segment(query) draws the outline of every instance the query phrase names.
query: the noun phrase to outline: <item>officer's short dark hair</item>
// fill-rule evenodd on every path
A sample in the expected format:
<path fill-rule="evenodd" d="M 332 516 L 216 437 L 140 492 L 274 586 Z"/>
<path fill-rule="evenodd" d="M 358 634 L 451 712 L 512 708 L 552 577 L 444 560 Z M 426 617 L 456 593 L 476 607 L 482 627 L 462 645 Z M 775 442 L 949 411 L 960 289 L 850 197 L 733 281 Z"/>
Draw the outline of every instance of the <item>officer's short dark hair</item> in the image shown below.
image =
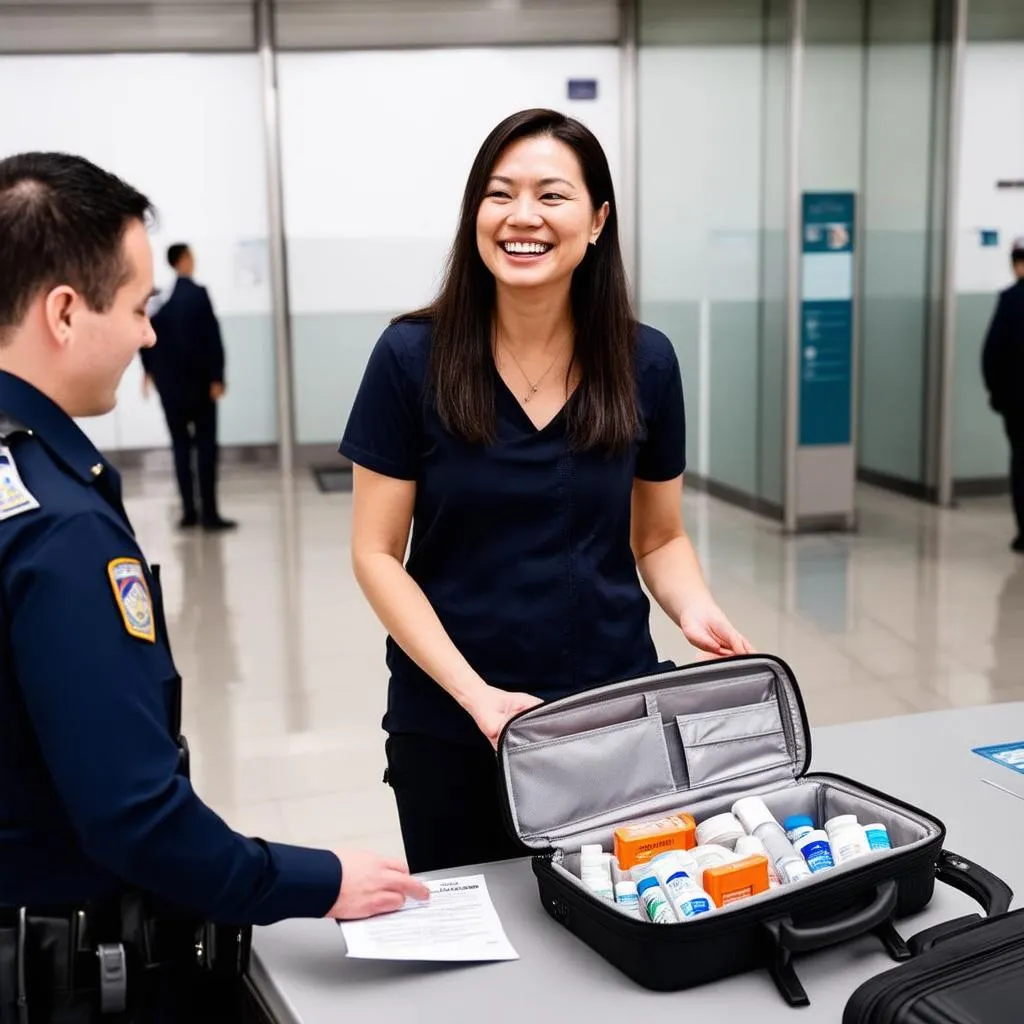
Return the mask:
<path fill-rule="evenodd" d="M 190 250 L 189 244 L 183 243 L 176 243 L 169 246 L 166 254 L 168 263 L 172 268 L 176 268 L 181 260 Z"/>
<path fill-rule="evenodd" d="M 1011 252 L 1011 263 L 1015 265 L 1024 263 L 1024 247 L 1019 248 L 1015 247 Z"/>
<path fill-rule="evenodd" d="M 109 308 L 119 287 L 127 280 L 128 268 L 121 248 L 125 231 L 132 219 L 145 222 L 154 210 L 149 200 L 136 189 L 82 157 L 56 152 L 31 152 L 0 159 L 0 341 L 23 320 L 33 299 L 41 292 L 66 283 L 80 293 L 90 309 L 101 313 Z"/>

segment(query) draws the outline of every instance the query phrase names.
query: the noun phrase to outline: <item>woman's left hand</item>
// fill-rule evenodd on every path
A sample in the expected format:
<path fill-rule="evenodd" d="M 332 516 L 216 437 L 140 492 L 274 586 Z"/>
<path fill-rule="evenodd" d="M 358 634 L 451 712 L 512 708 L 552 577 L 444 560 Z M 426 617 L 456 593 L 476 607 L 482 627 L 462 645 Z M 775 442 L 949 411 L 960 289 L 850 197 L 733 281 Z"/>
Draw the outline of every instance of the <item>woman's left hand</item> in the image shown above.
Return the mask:
<path fill-rule="evenodd" d="M 681 616 L 680 625 L 682 632 L 692 646 L 716 657 L 755 653 L 754 648 L 746 638 L 736 630 L 722 611 L 713 601 L 709 600 L 690 606 Z"/>

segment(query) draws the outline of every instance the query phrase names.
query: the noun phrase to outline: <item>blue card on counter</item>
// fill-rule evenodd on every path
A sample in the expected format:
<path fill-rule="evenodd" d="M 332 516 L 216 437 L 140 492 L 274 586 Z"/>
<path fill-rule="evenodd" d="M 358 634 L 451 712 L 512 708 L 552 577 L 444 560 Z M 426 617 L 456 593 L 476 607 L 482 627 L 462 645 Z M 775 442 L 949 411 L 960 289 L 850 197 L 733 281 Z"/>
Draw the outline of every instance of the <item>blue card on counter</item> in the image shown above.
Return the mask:
<path fill-rule="evenodd" d="M 1002 744 L 977 748 L 973 748 L 973 752 L 1004 766 L 1024 776 L 1024 741 L 1019 742 Z"/>

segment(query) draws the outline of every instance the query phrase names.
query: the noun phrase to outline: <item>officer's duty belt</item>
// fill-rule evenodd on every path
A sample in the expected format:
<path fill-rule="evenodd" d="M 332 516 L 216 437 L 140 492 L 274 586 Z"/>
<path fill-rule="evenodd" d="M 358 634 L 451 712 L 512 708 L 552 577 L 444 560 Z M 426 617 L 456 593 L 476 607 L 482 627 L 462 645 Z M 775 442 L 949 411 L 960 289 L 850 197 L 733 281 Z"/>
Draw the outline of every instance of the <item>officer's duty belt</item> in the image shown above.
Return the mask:
<path fill-rule="evenodd" d="M 0 1024 L 28 1024 L 30 1009 L 36 1001 L 47 1006 L 61 1006 L 89 1000 L 102 1014 L 124 1012 L 128 1002 L 130 972 L 133 986 L 144 983 L 146 974 L 176 959 L 178 963 L 191 952 L 187 947 L 188 935 L 179 928 L 164 927 L 155 919 L 139 920 L 134 942 L 124 943 L 120 913 L 95 909 L 43 908 L 0 908 Z"/>

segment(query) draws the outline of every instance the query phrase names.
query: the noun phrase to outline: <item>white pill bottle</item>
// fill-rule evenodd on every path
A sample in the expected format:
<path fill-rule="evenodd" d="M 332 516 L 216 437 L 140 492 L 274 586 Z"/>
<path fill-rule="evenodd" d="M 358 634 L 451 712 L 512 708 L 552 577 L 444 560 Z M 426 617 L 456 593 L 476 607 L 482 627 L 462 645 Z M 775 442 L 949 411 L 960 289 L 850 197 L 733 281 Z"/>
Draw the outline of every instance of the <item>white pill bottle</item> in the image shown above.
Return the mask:
<path fill-rule="evenodd" d="M 824 830 L 828 836 L 834 862 L 838 866 L 855 860 L 870 853 L 870 847 L 864 830 L 855 815 L 839 815 L 826 822 Z"/>

